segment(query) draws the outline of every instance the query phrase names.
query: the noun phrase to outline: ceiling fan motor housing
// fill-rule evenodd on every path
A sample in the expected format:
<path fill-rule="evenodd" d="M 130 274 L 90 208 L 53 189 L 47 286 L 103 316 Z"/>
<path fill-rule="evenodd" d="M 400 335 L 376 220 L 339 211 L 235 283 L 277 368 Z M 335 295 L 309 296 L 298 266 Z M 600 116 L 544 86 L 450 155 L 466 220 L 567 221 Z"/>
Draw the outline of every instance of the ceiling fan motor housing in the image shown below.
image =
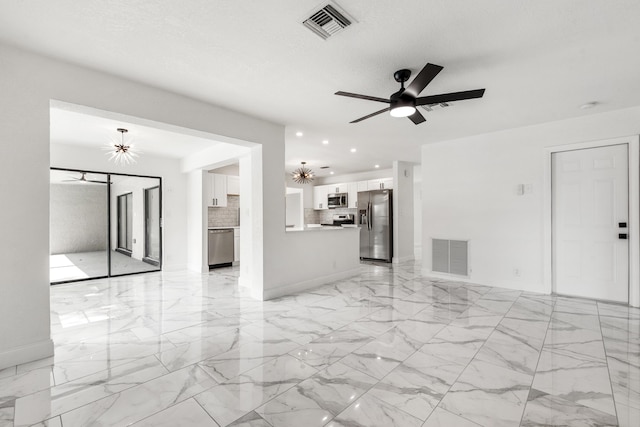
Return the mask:
<path fill-rule="evenodd" d="M 399 91 L 391 95 L 390 100 L 390 106 L 391 114 L 394 115 L 394 110 L 407 107 L 415 109 L 416 105 L 416 98 L 409 94 L 403 89 L 400 89 Z M 398 118 L 404 116 L 404 114 L 398 115 Z"/>

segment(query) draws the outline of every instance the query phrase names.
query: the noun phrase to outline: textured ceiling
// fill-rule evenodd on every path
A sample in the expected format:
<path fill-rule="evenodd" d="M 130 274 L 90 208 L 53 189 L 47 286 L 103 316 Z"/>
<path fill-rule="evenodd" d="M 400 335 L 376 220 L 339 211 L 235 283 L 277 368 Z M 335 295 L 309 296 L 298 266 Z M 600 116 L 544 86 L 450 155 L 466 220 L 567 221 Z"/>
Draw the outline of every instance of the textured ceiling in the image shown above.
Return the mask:
<path fill-rule="evenodd" d="M 338 0 L 338 4 L 359 22 L 325 42 L 300 24 L 320 2 L 313 0 L 256 1 L 252 0 L 208 0 L 172 1 L 38 0 L 22 1 L 0 0 L 0 41 L 195 97 L 286 125 L 286 160 L 288 169 L 305 160 L 315 170 L 330 164 L 337 174 L 371 169 L 374 163 L 390 168 L 392 159 L 418 161 L 420 144 L 638 105 L 640 101 L 640 25 L 640 2 L 636 0 L 520 0 L 516 1 L 496 0 Z M 449 108 L 425 114 L 427 122 L 416 127 L 408 119 L 395 119 L 385 114 L 357 124 L 347 122 L 381 108 L 378 103 L 333 96 L 337 90 L 387 97 L 399 87 L 391 75 L 399 68 L 410 68 L 415 74 L 428 61 L 445 67 L 422 95 L 486 87 L 485 98 L 455 103 Z M 581 110 L 578 106 L 591 100 L 600 103 L 595 109 Z M 303 137 L 294 136 L 297 130 L 305 132 Z"/>

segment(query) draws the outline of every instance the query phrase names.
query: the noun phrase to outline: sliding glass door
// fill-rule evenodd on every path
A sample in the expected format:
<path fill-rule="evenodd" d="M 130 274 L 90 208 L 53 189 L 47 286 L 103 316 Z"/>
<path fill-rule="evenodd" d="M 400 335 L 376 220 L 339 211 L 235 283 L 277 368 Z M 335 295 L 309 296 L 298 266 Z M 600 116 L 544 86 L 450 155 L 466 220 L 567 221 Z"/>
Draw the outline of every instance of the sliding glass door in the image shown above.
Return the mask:
<path fill-rule="evenodd" d="M 104 277 L 108 276 L 109 265 L 108 260 L 108 175 L 78 171 L 50 170 L 50 281 L 54 283 Z"/>
<path fill-rule="evenodd" d="M 161 181 L 160 177 L 152 177 L 58 169 L 52 168 L 51 173 L 50 276 L 51 284 L 96 278 L 140 273 L 160 270 L 162 261 Z"/>
<path fill-rule="evenodd" d="M 110 273 L 112 276 L 160 270 L 160 236 L 161 232 L 160 223 L 160 178 L 111 174 L 110 199 L 112 204 L 110 224 L 112 247 L 116 248 L 111 254 Z M 149 197 L 148 189 L 156 188 L 158 193 L 155 197 Z M 148 256 L 149 251 L 153 254 L 154 258 Z M 150 221 L 149 216 L 156 217 Z"/>

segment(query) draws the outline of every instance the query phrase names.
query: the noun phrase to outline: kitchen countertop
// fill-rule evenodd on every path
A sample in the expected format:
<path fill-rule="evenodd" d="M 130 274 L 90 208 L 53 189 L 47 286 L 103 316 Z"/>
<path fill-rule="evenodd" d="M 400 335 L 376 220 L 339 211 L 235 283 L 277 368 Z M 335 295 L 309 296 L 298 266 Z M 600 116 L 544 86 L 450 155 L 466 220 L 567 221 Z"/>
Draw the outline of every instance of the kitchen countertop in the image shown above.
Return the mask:
<path fill-rule="evenodd" d="M 358 230 L 361 228 L 357 226 L 353 227 L 331 226 L 322 226 L 310 227 L 306 226 L 303 228 L 286 228 L 286 232 L 292 232 L 311 231 L 315 232 L 319 231 L 336 230 Z"/>
<path fill-rule="evenodd" d="M 238 229 L 241 227 L 239 226 L 228 226 L 226 227 L 208 227 L 209 230 L 216 229 Z"/>

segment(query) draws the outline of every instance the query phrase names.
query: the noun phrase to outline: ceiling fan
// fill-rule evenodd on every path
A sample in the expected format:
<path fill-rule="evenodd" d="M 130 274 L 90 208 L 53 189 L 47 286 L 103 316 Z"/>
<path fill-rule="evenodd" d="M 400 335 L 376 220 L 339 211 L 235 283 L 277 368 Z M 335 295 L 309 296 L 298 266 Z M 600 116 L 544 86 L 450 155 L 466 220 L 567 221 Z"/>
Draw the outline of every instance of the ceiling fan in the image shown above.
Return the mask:
<path fill-rule="evenodd" d="M 469 99 L 480 98 L 484 95 L 485 89 L 480 89 L 419 97 L 420 92 L 434 79 L 443 68 L 442 66 L 428 63 L 418 74 L 409 85 L 405 89 L 404 84 L 408 80 L 411 75 L 411 71 L 407 69 L 398 70 L 394 74 L 394 79 L 401 84 L 400 90 L 392 94 L 389 99 L 370 96 L 340 91 L 336 92 L 335 95 L 345 96 L 390 104 L 388 107 L 352 121 L 349 123 L 356 123 L 388 111 L 395 117 L 407 117 L 416 125 L 426 121 L 424 117 L 416 108 L 417 106 L 439 104 Z"/>
<path fill-rule="evenodd" d="M 79 178 L 74 177 L 70 177 L 71 179 L 61 181 L 64 182 L 77 182 L 90 183 L 94 183 L 107 184 L 107 182 L 105 181 L 91 180 L 86 179 L 86 172 L 81 172 L 81 177 Z"/>

